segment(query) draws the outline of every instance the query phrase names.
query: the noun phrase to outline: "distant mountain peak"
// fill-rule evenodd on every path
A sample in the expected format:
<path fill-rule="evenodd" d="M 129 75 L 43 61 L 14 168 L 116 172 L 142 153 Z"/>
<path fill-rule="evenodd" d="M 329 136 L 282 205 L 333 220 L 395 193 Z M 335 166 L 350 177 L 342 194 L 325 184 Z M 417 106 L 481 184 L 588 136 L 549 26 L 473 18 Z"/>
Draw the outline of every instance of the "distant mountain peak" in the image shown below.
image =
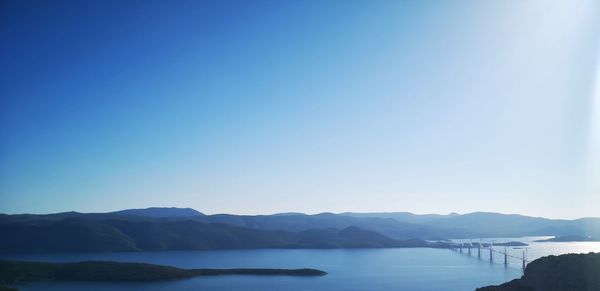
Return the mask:
<path fill-rule="evenodd" d="M 129 209 L 118 211 L 112 212 L 112 214 L 138 216 L 153 217 L 157 218 L 176 217 L 186 217 L 203 216 L 204 214 L 191 208 L 164 207 L 149 207 L 151 208 L 135 209 Z"/>
<path fill-rule="evenodd" d="M 307 214 L 299 212 L 285 212 L 281 213 L 276 213 L 271 215 L 274 216 L 298 216 L 298 215 L 302 216 L 306 216 Z"/>

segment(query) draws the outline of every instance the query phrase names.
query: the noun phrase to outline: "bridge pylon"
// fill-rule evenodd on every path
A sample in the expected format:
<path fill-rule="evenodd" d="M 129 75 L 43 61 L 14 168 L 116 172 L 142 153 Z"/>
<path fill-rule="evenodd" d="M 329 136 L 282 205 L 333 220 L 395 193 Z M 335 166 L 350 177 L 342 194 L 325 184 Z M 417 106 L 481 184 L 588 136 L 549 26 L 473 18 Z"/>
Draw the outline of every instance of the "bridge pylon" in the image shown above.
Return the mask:
<path fill-rule="evenodd" d="M 468 255 L 471 256 L 471 246 L 472 248 L 471 240 L 468 245 Z"/>

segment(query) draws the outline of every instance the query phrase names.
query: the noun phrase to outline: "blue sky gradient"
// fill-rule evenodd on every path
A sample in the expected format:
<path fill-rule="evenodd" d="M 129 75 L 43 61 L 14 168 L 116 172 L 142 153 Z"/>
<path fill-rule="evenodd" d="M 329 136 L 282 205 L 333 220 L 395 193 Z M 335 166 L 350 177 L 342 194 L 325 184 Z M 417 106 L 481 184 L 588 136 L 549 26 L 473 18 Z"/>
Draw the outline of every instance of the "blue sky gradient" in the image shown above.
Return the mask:
<path fill-rule="evenodd" d="M 600 216 L 592 205 L 600 205 L 600 192 L 588 186 L 598 173 L 589 173 L 590 141 L 594 135 L 592 106 L 597 80 L 600 46 L 600 5 L 595 1 L 511 1 L 4 1 L 0 6 L 0 115 L 0 213 L 42 213 L 64 211 L 102 211 L 153 206 L 192 207 L 204 212 L 249 214 L 297 211 L 312 213 L 327 211 L 410 211 L 420 213 L 468 212 L 480 210 L 557 217 Z"/>

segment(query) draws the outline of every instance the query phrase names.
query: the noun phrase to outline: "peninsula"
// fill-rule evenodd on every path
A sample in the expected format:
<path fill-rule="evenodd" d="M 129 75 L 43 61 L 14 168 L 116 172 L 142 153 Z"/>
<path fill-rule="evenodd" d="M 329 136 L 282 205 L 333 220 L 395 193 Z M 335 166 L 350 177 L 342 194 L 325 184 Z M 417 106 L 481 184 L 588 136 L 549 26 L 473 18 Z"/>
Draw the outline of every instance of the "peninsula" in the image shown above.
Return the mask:
<path fill-rule="evenodd" d="M 596 237 L 588 236 L 568 235 L 564 236 L 557 236 L 552 238 L 540 240 L 536 240 L 535 242 L 591 242 L 600 241 L 600 238 Z"/>
<path fill-rule="evenodd" d="M 216 269 L 183 269 L 169 266 L 140 263 L 132 263 L 101 261 L 89 261 L 70 263 L 57 263 L 14 261 L 2 260 L 0 264 L 0 284 L 11 284 L 25 282 L 50 281 L 93 281 L 114 282 L 137 281 L 153 281 L 182 279 L 200 276 L 233 275 L 274 275 L 297 276 L 322 276 L 328 274 L 322 270 L 305 268 L 299 269 L 276 269 L 254 268 Z"/>

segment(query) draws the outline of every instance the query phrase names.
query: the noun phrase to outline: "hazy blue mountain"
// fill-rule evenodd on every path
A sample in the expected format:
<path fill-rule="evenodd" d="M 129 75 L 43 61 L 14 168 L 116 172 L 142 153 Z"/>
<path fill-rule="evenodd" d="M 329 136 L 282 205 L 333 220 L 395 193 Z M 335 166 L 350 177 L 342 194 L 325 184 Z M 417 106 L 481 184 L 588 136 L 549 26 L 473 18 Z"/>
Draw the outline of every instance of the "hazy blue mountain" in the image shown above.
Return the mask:
<path fill-rule="evenodd" d="M 168 250 L 180 249 L 185 250 L 226 248 L 324 248 L 347 247 L 385 247 L 425 245 L 423 240 L 440 240 L 450 238 L 510 237 L 539 235 L 600 237 L 600 218 L 585 218 L 574 220 L 557 220 L 519 215 L 479 212 L 460 215 L 418 215 L 407 213 L 346 213 L 342 214 L 324 213 L 313 215 L 290 213 L 271 215 L 231 215 L 227 214 L 203 215 L 194 209 L 170 208 L 152 208 L 120 211 L 109 213 L 87 213 L 70 212 L 42 215 L 25 214 L 15 215 L 0 215 L 0 252 L 38 252 Z"/>
<path fill-rule="evenodd" d="M 600 218 L 582 218 L 569 222 L 574 225 L 573 228 L 582 230 L 578 233 L 564 233 L 564 235 L 573 235 L 588 236 L 592 236 L 596 238 L 600 238 Z"/>
<path fill-rule="evenodd" d="M 0 223 L 8 220 L 12 222 L 19 221 L 28 221 L 32 220 L 41 221 L 54 221 L 69 218 L 85 217 L 89 219 L 105 219 L 117 216 L 126 216 L 130 219 L 162 218 L 173 219 L 184 218 L 184 219 L 197 217 L 205 215 L 200 212 L 191 208 L 159 207 L 150 207 L 152 208 L 134 209 L 129 209 L 104 213 L 86 213 L 74 212 L 74 211 L 50 214 L 18 214 L 12 215 L 0 214 Z"/>
<path fill-rule="evenodd" d="M 299 212 L 284 212 L 282 213 L 277 213 L 270 215 L 273 216 L 282 216 L 299 215 L 307 215 L 307 214 Z"/>
<path fill-rule="evenodd" d="M 457 227 L 465 228 L 477 233 L 481 233 L 489 237 L 495 237 L 508 236 L 512 237 L 521 236 L 550 235 L 558 236 L 569 235 L 588 235 L 595 236 L 600 234 L 600 219 L 596 218 L 589 218 L 574 220 L 557 220 L 512 214 L 509 215 L 505 214 L 482 212 L 477 212 L 451 217 L 438 219 L 427 222 L 425 224 L 446 228 Z"/>
<path fill-rule="evenodd" d="M 32 220 L 43 221 L 49 221 L 67 219 L 65 218 L 79 217 L 87 214 L 71 211 L 72 212 L 67 212 L 48 214 L 13 214 L 15 215 L 0 214 L 0 223 L 7 221 L 13 222 L 20 221 L 28 221 Z"/>
<path fill-rule="evenodd" d="M 119 211 L 111 212 L 111 214 L 126 215 L 136 216 L 153 217 L 161 218 L 170 217 L 189 217 L 200 216 L 205 215 L 191 208 L 162 207 L 150 207 L 152 208 L 136 209 L 128 209 Z"/>
<path fill-rule="evenodd" d="M 423 223 L 442 218 L 445 218 L 457 216 L 460 214 L 452 213 L 447 215 L 437 214 L 425 214 L 421 215 L 408 212 L 382 212 L 366 213 L 348 212 L 344 212 L 339 215 L 358 217 L 366 217 L 387 218 L 394 219 L 401 222 L 412 223 L 417 223 L 415 224 Z"/>
<path fill-rule="evenodd" d="M 126 216 L 116 215 L 112 218 L 103 220 L 95 216 L 88 218 L 84 216 L 59 220 L 44 220 L 12 221 L 5 219 L 0 223 L 0 232 L 3 236 L 0 242 L 0 253 L 65 252 L 99 251 L 182 250 L 233 249 L 262 248 L 346 248 L 405 247 L 424 246 L 428 245 L 425 241 L 419 240 L 402 241 L 389 238 L 381 234 L 356 227 L 316 229 L 297 232 L 253 229 L 224 224 L 210 223 L 184 219 L 174 220 L 158 218 L 148 218 L 144 220 L 130 219 Z"/>
<path fill-rule="evenodd" d="M 544 235 L 563 236 L 567 235 L 584 236 L 600 236 L 600 218 L 585 218 L 574 220 L 551 219 L 512 214 L 505 214 L 485 212 L 477 212 L 460 215 L 455 213 L 447 215 L 428 214 L 424 215 L 419 215 L 406 212 L 393 212 L 389 213 L 342 213 L 341 215 L 364 218 L 367 217 L 390 218 L 402 222 L 410 223 L 433 228 L 438 233 L 446 237 L 455 238 L 500 237 L 510 237 Z"/>
<path fill-rule="evenodd" d="M 368 217 L 356 217 L 341 215 L 330 213 L 323 213 L 314 215 L 297 214 L 279 215 L 268 215 L 246 216 L 222 214 L 205 216 L 197 220 L 214 223 L 221 223 L 255 229 L 278 230 L 294 231 L 295 232 L 313 229 L 333 228 L 338 229 L 354 226 L 379 233 L 395 239 L 408 239 L 413 238 L 434 239 L 438 239 L 446 237 L 450 235 L 445 229 L 441 229 L 434 226 L 416 224 L 401 222 L 390 218 Z M 468 233 L 460 232 L 460 234 L 466 235 Z"/>
<path fill-rule="evenodd" d="M 537 235 L 545 235 L 539 231 L 547 227 L 560 224 L 561 222 L 543 218 L 537 218 L 513 214 L 509 215 L 496 213 L 478 212 L 436 219 L 426 222 L 425 224 L 447 228 L 452 227 L 459 227 L 469 229 L 475 232 L 483 233 L 487 236 L 514 236 Z"/>

